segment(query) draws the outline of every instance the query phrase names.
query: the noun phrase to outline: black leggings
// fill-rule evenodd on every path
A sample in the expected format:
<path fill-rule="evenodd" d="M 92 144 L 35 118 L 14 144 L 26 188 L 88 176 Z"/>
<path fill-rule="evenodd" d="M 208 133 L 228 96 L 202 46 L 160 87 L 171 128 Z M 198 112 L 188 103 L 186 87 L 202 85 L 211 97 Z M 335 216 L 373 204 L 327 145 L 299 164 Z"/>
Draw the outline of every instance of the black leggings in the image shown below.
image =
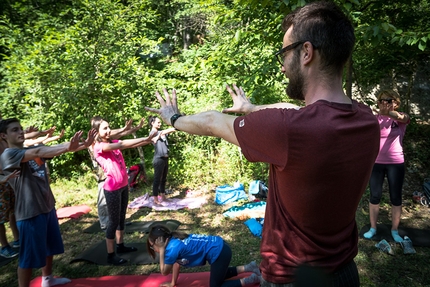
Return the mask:
<path fill-rule="evenodd" d="M 232 257 L 232 253 L 231 249 L 225 241 L 222 250 L 219 256 L 216 261 L 211 264 L 210 273 L 210 287 L 241 287 L 240 279 L 234 280 L 225 281 L 225 280 L 233 277 L 238 275 L 236 267 L 229 267 L 230 262 Z"/>
<path fill-rule="evenodd" d="M 115 239 L 116 230 L 124 230 L 125 224 L 125 217 L 127 209 L 129 194 L 128 185 L 124 187 L 114 191 L 110 191 L 104 190 L 109 219 L 109 223 L 106 232 L 106 239 Z"/>
<path fill-rule="evenodd" d="M 379 204 L 382 196 L 382 189 L 385 176 L 387 176 L 388 184 L 389 188 L 390 200 L 393 206 L 402 206 L 402 190 L 405 173 L 404 163 L 400 164 L 374 164 L 371 175 L 369 183 L 370 189 L 370 204 Z"/>
<path fill-rule="evenodd" d="M 168 157 L 158 157 L 153 159 L 154 172 L 153 191 L 153 196 L 158 196 L 159 193 L 165 194 L 165 189 L 167 177 L 168 169 Z"/>

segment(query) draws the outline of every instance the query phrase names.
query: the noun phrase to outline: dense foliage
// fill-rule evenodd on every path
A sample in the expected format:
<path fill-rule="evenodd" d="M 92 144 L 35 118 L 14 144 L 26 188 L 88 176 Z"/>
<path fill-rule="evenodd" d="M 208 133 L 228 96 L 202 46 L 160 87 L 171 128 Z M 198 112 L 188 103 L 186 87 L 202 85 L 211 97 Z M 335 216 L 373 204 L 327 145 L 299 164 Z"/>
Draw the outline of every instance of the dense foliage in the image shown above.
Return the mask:
<path fill-rule="evenodd" d="M 50 0 L 7 0 L 1 2 L 0 49 L 2 56 L 0 63 L 0 101 L 3 117 L 20 117 L 24 126 L 36 125 L 43 129 L 54 125 L 66 129 L 66 138 L 78 130 L 89 130 L 89 118 L 95 115 L 106 117 L 114 127 L 121 127 L 127 118 L 137 120 L 148 115 L 143 106 L 158 106 L 153 93 L 164 88 L 177 89 L 181 111 L 187 114 L 210 109 L 219 110 L 232 104 L 224 85 L 234 83 L 242 85 L 253 102 L 259 104 L 289 100 L 284 91 L 285 81 L 273 55 L 280 47 L 283 35 L 280 26 L 283 16 L 294 8 L 306 4 L 305 0 L 221 0 L 200 1 L 196 0 L 97 0 L 58 1 Z M 408 90 L 408 99 L 412 99 L 415 75 L 421 64 L 429 61 L 427 40 L 430 36 L 430 9 L 427 1 L 399 1 L 387 3 L 376 1 L 337 1 L 350 16 L 356 28 L 357 46 L 345 77 L 352 84 L 345 87 L 360 92 L 364 101 L 372 88 L 390 78 L 392 87 L 408 78 L 407 84 L 399 88 Z M 243 158 L 238 148 L 219 139 L 193 136 L 178 132 L 170 136 L 172 157 L 171 178 L 189 185 L 204 183 L 230 183 L 238 179 L 246 182 L 254 178 L 267 179 L 267 165 L 250 163 Z M 89 157 L 84 151 L 59 157 L 51 161 L 53 176 L 71 176 L 90 170 Z M 129 165 L 140 161 L 137 151 L 125 151 Z M 146 166 L 150 165 L 153 149 L 144 147 Z M 146 136 L 149 126 L 138 131 L 137 136 Z M 421 115 L 426 115 L 429 106 L 420 106 Z"/>

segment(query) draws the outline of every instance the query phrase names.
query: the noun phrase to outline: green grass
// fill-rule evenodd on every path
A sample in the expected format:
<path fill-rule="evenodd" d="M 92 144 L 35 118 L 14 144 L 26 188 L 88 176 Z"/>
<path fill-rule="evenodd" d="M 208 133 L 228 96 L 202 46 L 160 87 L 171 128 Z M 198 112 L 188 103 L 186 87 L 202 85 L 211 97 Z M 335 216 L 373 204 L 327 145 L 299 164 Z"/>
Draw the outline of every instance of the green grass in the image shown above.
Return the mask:
<path fill-rule="evenodd" d="M 85 204 L 92 208 L 90 213 L 76 220 L 71 219 L 59 220 L 65 246 L 65 253 L 54 258 L 54 274 L 72 278 L 95 277 L 99 276 L 125 274 L 149 274 L 155 272 L 159 272 L 158 265 L 116 266 L 100 266 L 84 263 L 78 263 L 68 264 L 72 259 L 92 244 L 104 239 L 103 233 L 97 234 L 88 234 L 81 231 L 98 220 L 96 205 L 97 190 L 95 184 L 89 188 L 88 179 L 83 179 L 79 184 L 67 181 L 52 183 L 53 191 L 57 200 L 57 208 L 74 205 Z M 259 249 L 260 239 L 252 235 L 242 221 L 237 219 L 227 219 L 221 214 L 227 207 L 216 205 L 213 200 L 214 192 L 208 187 L 198 191 L 211 196 L 208 203 L 200 209 L 156 212 L 148 208 L 144 208 L 137 210 L 129 210 L 127 216 L 129 221 L 175 219 L 184 223 L 178 228 L 188 233 L 202 233 L 220 235 L 231 245 L 233 252 L 232 265 L 239 265 L 255 260 L 260 261 Z M 395 246 L 395 257 L 379 252 L 374 246 L 376 242 L 359 239 L 359 253 L 356 258 L 362 286 L 430 286 L 430 264 L 428 264 L 430 256 L 430 248 L 416 247 L 417 254 L 405 256 L 399 246 Z M 404 211 L 401 224 L 423 228 L 430 228 L 430 216 L 429 209 L 413 202 L 405 194 Z M 13 262 L 0 268 L 0 286 L 17 286 L 17 259 Z M 359 228 L 368 223 L 366 194 L 357 210 L 357 221 Z M 125 242 L 141 242 L 146 239 L 144 233 L 125 234 Z M 389 223 L 389 205 L 383 203 L 379 222 Z M 130 201 L 139 196 L 150 191 L 149 186 L 143 186 L 130 194 Z M 209 266 L 187 269 L 187 272 L 208 271 Z M 176 188 L 173 196 L 184 196 L 185 188 Z M 42 275 L 40 269 L 33 272 L 34 277 Z M 8 226 L 8 239 L 13 239 Z"/>

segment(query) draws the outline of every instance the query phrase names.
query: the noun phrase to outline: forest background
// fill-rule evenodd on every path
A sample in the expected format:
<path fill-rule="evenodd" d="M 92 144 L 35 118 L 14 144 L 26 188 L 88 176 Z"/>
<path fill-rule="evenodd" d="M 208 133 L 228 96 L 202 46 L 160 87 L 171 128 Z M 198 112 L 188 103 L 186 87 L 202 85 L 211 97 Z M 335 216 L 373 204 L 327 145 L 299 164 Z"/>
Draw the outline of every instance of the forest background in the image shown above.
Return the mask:
<path fill-rule="evenodd" d="M 122 127 L 127 119 L 132 118 L 136 124 L 141 117 L 149 118 L 143 106 L 158 107 L 154 93 L 164 87 L 177 90 L 181 112 L 187 114 L 213 109 L 220 110 L 233 104 L 225 88 L 226 84 L 236 83 L 244 88 L 253 103 L 264 104 L 282 101 L 291 102 L 284 92 L 287 82 L 273 54 L 281 48 L 283 34 L 280 25 L 284 16 L 296 7 L 304 5 L 307 1 L 251 0 L 126 0 L 72 0 L 5 0 L 0 3 L 0 101 L 3 118 L 18 117 L 25 127 L 33 125 L 43 129 L 53 126 L 65 130 L 66 140 L 76 131 L 89 129 L 91 116 L 101 115 L 110 121 L 113 127 Z M 413 116 L 413 126 L 408 130 L 415 138 L 429 135 L 422 130 L 430 115 L 429 86 L 430 70 L 429 66 L 430 8 L 428 1 L 343 1 L 336 1 L 350 18 L 355 27 L 357 41 L 353 55 L 345 70 L 345 89 L 349 96 L 370 105 L 374 104 L 373 92 L 383 88 L 393 88 L 401 94 L 403 101 L 402 109 Z M 217 138 L 199 137 L 177 132 L 170 137 L 172 159 L 170 177 L 178 184 L 197 186 L 207 183 L 229 183 L 239 180 L 245 182 L 254 179 L 267 179 L 268 169 L 267 164 L 249 163 L 242 157 L 240 149 Z M 90 174 L 91 162 L 85 152 L 63 155 L 50 161 L 52 178 L 77 178 Z M 421 177 L 428 176 L 429 149 L 424 140 L 414 144 L 411 152 L 419 154 L 420 159 L 409 166 L 413 172 L 422 172 Z M 144 148 L 141 154 L 136 150 L 125 151 L 127 165 L 143 162 L 147 166 L 151 164 L 153 149 Z M 150 130 L 148 125 L 137 132 L 137 136 L 146 136 Z"/>

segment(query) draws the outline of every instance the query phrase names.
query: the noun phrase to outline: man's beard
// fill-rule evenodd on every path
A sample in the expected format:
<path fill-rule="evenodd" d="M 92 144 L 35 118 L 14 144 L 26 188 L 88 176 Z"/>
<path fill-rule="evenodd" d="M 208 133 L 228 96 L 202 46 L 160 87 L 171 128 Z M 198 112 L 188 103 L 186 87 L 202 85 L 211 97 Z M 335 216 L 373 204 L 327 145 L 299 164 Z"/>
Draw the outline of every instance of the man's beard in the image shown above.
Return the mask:
<path fill-rule="evenodd" d="M 288 72 L 289 83 L 286 89 L 286 92 L 289 97 L 289 98 L 299 100 L 304 100 L 304 79 L 303 75 L 300 70 L 299 56 L 300 55 L 295 53 L 292 61 L 289 68 L 289 74 Z"/>

